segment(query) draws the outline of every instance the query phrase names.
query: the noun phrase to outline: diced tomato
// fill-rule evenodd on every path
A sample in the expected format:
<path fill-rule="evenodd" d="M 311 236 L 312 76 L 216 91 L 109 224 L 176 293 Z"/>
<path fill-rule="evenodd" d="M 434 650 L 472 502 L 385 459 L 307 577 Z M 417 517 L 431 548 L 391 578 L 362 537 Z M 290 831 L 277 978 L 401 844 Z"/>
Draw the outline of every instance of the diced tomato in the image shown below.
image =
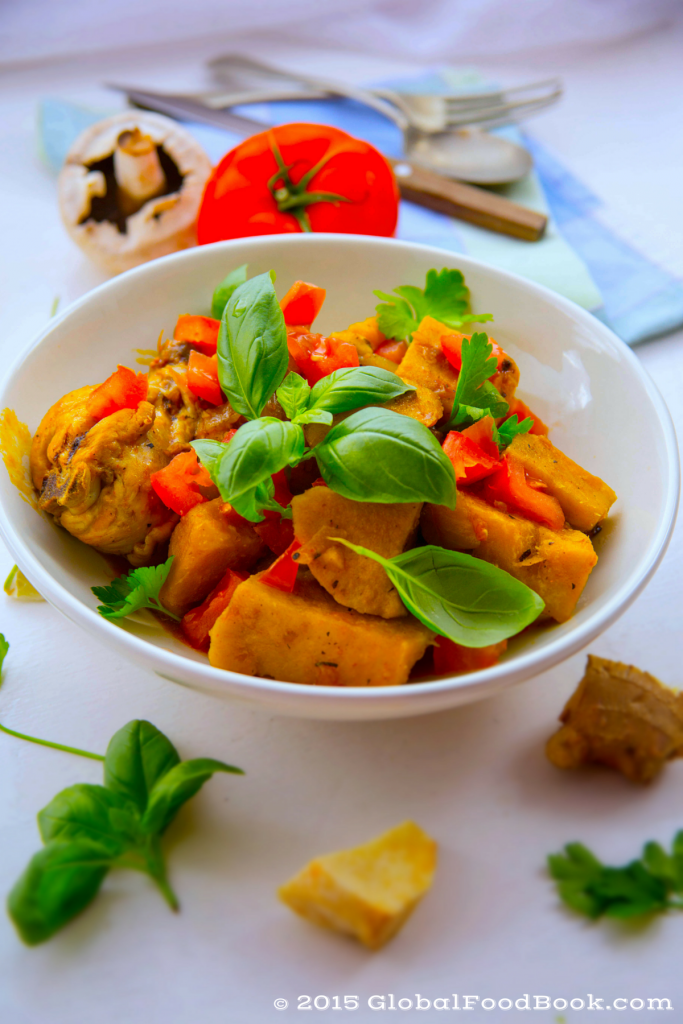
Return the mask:
<path fill-rule="evenodd" d="M 283 554 L 294 540 L 294 534 L 292 520 L 280 517 L 279 519 L 272 519 L 266 518 L 263 522 L 254 524 L 254 530 L 261 539 L 274 554 L 279 555 Z"/>
<path fill-rule="evenodd" d="M 184 634 L 194 648 L 203 651 L 208 651 L 210 643 L 209 633 L 222 613 L 228 606 L 239 584 L 249 578 L 249 574 L 228 569 L 223 578 L 207 597 L 204 602 L 184 615 L 181 621 L 181 627 Z"/>
<path fill-rule="evenodd" d="M 254 525 L 251 521 L 240 515 L 229 503 L 226 503 L 221 506 L 221 513 L 225 518 L 227 522 L 236 527 L 246 526 L 253 527 Z"/>
<path fill-rule="evenodd" d="M 492 456 L 474 441 L 457 431 L 450 431 L 443 444 L 443 450 L 453 464 L 457 484 L 471 484 L 484 478 L 495 472 L 501 465 L 496 448 L 496 457 Z"/>
<path fill-rule="evenodd" d="M 207 469 L 199 463 L 196 452 L 192 450 L 176 455 L 166 467 L 152 474 L 150 478 L 152 487 L 163 503 L 173 511 L 182 516 L 192 508 L 209 499 L 202 493 L 201 488 L 211 489 L 213 485 Z"/>
<path fill-rule="evenodd" d="M 544 485 L 539 481 L 527 478 L 523 466 L 513 458 L 506 454 L 499 469 L 487 479 L 480 494 L 484 499 L 492 502 L 499 501 L 504 503 L 513 511 L 517 511 L 527 518 L 540 523 L 554 530 L 560 530 L 564 526 L 565 516 L 557 499 L 541 490 Z"/>
<path fill-rule="evenodd" d="M 498 445 L 494 438 L 495 423 L 492 416 L 487 415 L 462 431 L 463 436 L 467 437 L 476 443 L 489 455 L 499 461 L 500 457 Z"/>
<path fill-rule="evenodd" d="M 104 382 L 94 389 L 88 397 L 86 405 L 88 414 L 98 421 L 114 413 L 126 408 L 137 409 L 139 403 L 147 398 L 148 386 L 148 379 L 146 374 L 140 372 L 136 375 L 134 371 L 122 365 L 118 365 L 117 370 Z"/>
<path fill-rule="evenodd" d="M 532 411 L 524 402 L 517 398 L 515 398 L 512 403 L 510 410 L 509 416 L 516 414 L 520 423 L 529 416 L 535 422 L 528 433 L 539 435 L 548 436 L 549 429 L 539 416 Z"/>
<path fill-rule="evenodd" d="M 439 636 L 434 646 L 433 653 L 434 673 L 439 674 L 451 674 L 475 671 L 489 667 L 497 663 L 500 657 L 506 650 L 508 641 L 504 640 L 497 644 L 479 648 L 471 648 L 460 645 L 446 638 Z"/>
<path fill-rule="evenodd" d="M 291 593 L 295 586 L 298 570 L 298 558 L 297 553 L 302 544 L 294 539 L 285 552 L 277 558 L 261 578 L 261 582 L 280 590 Z"/>
<path fill-rule="evenodd" d="M 375 354 L 391 361 L 397 364 L 400 364 L 408 349 L 408 345 L 405 341 L 395 340 L 389 340 L 382 343 L 379 347 L 375 349 Z"/>
<path fill-rule="evenodd" d="M 206 355 L 214 355 L 217 350 L 217 339 L 221 321 L 205 316 L 184 314 L 179 316 L 174 332 L 174 339 L 191 344 Z"/>
<path fill-rule="evenodd" d="M 317 479 L 312 482 L 311 486 L 328 486 L 326 482 L 322 477 L 318 477 Z"/>
<path fill-rule="evenodd" d="M 286 325 L 291 326 L 302 325 L 309 328 L 317 316 L 323 304 L 326 294 L 326 290 L 298 279 L 292 286 L 280 302 Z"/>
<path fill-rule="evenodd" d="M 229 443 L 237 432 L 238 428 L 233 428 L 226 433 L 222 439 L 224 443 Z"/>
<path fill-rule="evenodd" d="M 458 331 L 450 334 L 442 336 L 440 340 L 442 351 L 454 369 L 460 371 L 462 364 L 462 345 L 464 337 L 470 339 L 470 336 L 461 334 Z M 499 369 L 505 360 L 508 359 L 507 355 L 493 339 L 489 338 L 492 350 L 492 355 L 496 357 L 497 363 L 497 369 Z"/>
<path fill-rule="evenodd" d="M 324 377 L 338 369 L 360 365 L 357 349 L 350 343 L 334 338 L 327 338 L 322 335 L 289 330 L 287 337 L 288 349 L 298 368 L 311 386 Z"/>
<path fill-rule="evenodd" d="M 188 363 L 187 381 L 189 390 L 195 395 L 214 405 L 222 405 L 225 401 L 218 378 L 218 366 L 217 355 L 208 356 L 196 351 L 191 351 Z"/>

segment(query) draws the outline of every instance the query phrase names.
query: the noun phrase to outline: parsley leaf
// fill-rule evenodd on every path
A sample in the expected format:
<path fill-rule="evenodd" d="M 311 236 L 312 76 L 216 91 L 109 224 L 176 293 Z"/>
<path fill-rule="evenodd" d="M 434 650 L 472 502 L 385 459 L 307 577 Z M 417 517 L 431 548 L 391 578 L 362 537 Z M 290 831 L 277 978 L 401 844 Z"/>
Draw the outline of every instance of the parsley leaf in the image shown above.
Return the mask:
<path fill-rule="evenodd" d="M 1 632 L 0 635 L 0 671 L 1 673 L 4 660 L 9 650 L 10 645 Z"/>
<path fill-rule="evenodd" d="M 167 610 L 159 600 L 159 593 L 170 571 L 173 555 L 164 564 L 156 566 L 137 568 L 127 575 L 116 578 L 109 585 L 91 588 L 94 594 L 102 603 L 97 609 L 103 617 L 110 619 L 123 618 L 143 608 L 149 608 L 163 613 L 174 620 L 179 621 L 179 617 Z"/>
<path fill-rule="evenodd" d="M 603 916 L 624 919 L 665 911 L 671 908 L 683 909 L 683 902 L 671 896 L 683 894 L 683 831 L 674 838 L 672 853 L 668 855 L 659 844 L 652 842 L 645 844 L 642 858 L 621 867 L 605 866 L 581 843 L 568 843 L 562 853 L 550 855 L 548 859 L 549 873 L 556 882 L 559 896 L 570 908 L 593 919 Z"/>
<path fill-rule="evenodd" d="M 489 379 L 497 370 L 497 360 L 492 354 L 492 347 L 485 332 L 472 334 L 471 339 L 463 338 L 462 347 L 462 365 L 458 378 L 452 413 L 446 429 L 461 429 L 471 424 L 484 415 L 490 414 L 494 419 L 505 415 L 509 411 L 509 406 Z"/>
<path fill-rule="evenodd" d="M 501 452 L 511 443 L 514 437 L 528 432 L 533 426 L 534 422 L 532 418 L 528 417 L 519 423 L 517 414 L 514 414 L 497 428 L 495 438 Z"/>
<path fill-rule="evenodd" d="M 493 319 L 490 314 L 477 315 L 469 313 L 469 291 L 459 270 L 445 268 L 438 272 L 435 268 L 428 271 L 424 290 L 412 285 L 400 286 L 394 289 L 394 295 L 375 290 L 374 294 L 386 302 L 376 307 L 379 330 L 388 338 L 407 340 L 418 327 L 422 319 L 428 315 L 454 329 L 458 329 L 468 322 L 485 322 Z"/>

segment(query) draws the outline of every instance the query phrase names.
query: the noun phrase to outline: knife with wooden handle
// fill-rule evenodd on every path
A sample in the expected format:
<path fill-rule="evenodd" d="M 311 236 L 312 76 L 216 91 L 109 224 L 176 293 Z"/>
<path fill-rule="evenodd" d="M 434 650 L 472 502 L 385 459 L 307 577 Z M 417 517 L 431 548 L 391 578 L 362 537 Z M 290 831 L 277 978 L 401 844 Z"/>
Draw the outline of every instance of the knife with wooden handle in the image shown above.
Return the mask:
<path fill-rule="evenodd" d="M 496 232 L 512 236 L 525 241 L 536 241 L 542 237 L 547 224 L 547 217 L 487 190 L 449 179 L 423 168 L 412 160 L 388 158 L 394 170 L 402 198 L 409 201 Z M 179 120 L 194 120 L 213 125 L 243 136 L 264 131 L 273 126 L 224 110 L 211 108 L 199 101 L 188 97 L 154 92 L 120 85 L 108 86 L 125 94 L 129 102 L 135 106 L 161 113 Z"/>

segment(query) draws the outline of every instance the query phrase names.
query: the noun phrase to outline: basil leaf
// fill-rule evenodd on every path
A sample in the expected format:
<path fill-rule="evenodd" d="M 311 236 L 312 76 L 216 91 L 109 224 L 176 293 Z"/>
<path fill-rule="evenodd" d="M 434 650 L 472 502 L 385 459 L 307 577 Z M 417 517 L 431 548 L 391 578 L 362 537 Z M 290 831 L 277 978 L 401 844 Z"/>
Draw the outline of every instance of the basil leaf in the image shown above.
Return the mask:
<path fill-rule="evenodd" d="M 306 380 L 295 372 L 289 372 L 280 386 L 277 390 L 276 395 L 287 417 L 292 421 L 299 412 L 304 411 L 308 406 L 311 389 Z"/>
<path fill-rule="evenodd" d="M 197 454 L 200 462 L 206 468 L 213 480 L 213 473 L 218 462 L 222 457 L 228 447 L 228 443 L 207 439 L 199 439 L 189 442 Z"/>
<path fill-rule="evenodd" d="M 7 903 L 8 912 L 23 941 L 31 946 L 45 941 L 86 907 L 95 896 L 110 867 L 111 859 L 106 847 L 83 839 L 70 842 L 52 841 L 32 857 L 26 869 L 11 890 Z"/>
<path fill-rule="evenodd" d="M 425 501 L 454 508 L 456 499 L 455 476 L 453 466 L 434 436 L 424 425 L 411 418 L 389 410 L 369 408 L 357 412 L 335 426 L 313 450 L 323 478 L 331 489 L 352 500 L 385 503 L 401 503 Z"/>
<path fill-rule="evenodd" d="M 221 459 L 209 471 L 224 500 L 232 505 L 238 513 L 253 522 L 262 521 L 261 509 L 271 507 L 282 512 L 282 508 L 273 500 L 272 475 L 286 466 L 297 464 L 303 457 L 305 449 L 304 433 L 300 426 L 270 417 L 263 417 L 241 426 L 227 447 Z"/>
<path fill-rule="evenodd" d="M 310 409 L 297 415 L 294 420 L 295 423 L 302 425 L 310 423 L 321 423 L 327 425 L 333 424 L 333 413 L 320 409 Z"/>
<path fill-rule="evenodd" d="M 111 857 L 117 857 L 136 838 L 136 816 L 127 800 L 118 793 L 99 785 L 77 784 L 60 791 L 38 815 L 39 828 L 44 844 L 54 840 L 68 841 L 86 839 L 97 843 L 106 848 Z M 112 817 L 112 811 L 119 812 Z"/>
<path fill-rule="evenodd" d="M 326 410 L 332 413 L 340 413 L 372 404 L 380 404 L 415 389 L 414 385 L 405 383 L 393 372 L 377 367 L 351 367 L 337 370 L 317 382 L 312 389 L 309 408 Z"/>
<path fill-rule="evenodd" d="M 249 419 L 257 418 L 284 378 L 289 360 L 284 319 L 273 285 L 270 273 L 263 273 L 239 286 L 228 301 L 222 317 L 217 341 L 218 374 L 221 387 L 235 411 Z"/>
<path fill-rule="evenodd" d="M 476 648 L 492 645 L 517 634 L 536 619 L 545 606 L 543 600 L 527 586 L 497 567 L 470 555 L 430 545 L 412 549 L 389 559 L 340 538 L 331 538 L 382 565 L 406 607 L 427 627 L 461 645 Z"/>
<path fill-rule="evenodd" d="M 237 287 L 246 282 L 248 265 L 244 264 L 231 271 L 216 288 L 213 294 L 211 316 L 216 319 L 221 319 L 226 305 L 228 301 Z"/>
<path fill-rule="evenodd" d="M 156 782 L 181 761 L 177 751 L 168 738 L 149 722 L 144 720 L 133 720 L 117 732 L 111 739 L 105 756 L 104 769 L 105 784 L 107 788 L 129 800 L 143 813 L 147 806 L 149 794 Z"/>
<path fill-rule="evenodd" d="M 196 794 L 215 772 L 224 772 L 238 774 L 245 774 L 241 769 L 210 758 L 201 758 L 182 762 L 173 768 L 157 782 L 150 794 L 148 807 L 142 822 L 143 829 L 148 832 L 163 832 L 171 822 L 182 805 Z"/>

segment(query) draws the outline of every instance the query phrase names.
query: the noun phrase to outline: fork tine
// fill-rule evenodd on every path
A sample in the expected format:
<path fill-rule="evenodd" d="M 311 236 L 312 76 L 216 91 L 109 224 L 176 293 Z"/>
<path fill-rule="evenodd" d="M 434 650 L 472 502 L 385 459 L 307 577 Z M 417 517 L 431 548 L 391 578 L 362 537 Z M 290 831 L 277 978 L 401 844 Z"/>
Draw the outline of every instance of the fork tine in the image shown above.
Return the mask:
<path fill-rule="evenodd" d="M 505 89 L 501 89 L 485 92 L 442 94 L 442 99 L 448 104 L 462 104 L 467 105 L 478 101 L 491 99 L 506 102 L 506 97 L 515 96 L 521 93 L 539 92 L 544 88 L 545 94 L 554 95 L 563 93 L 563 84 L 560 78 L 554 78 L 541 81 L 522 86 L 518 86 Z"/>
<path fill-rule="evenodd" d="M 556 100 L 541 101 L 523 106 L 504 105 L 497 108 L 490 108 L 486 111 L 480 111 L 472 110 L 467 113 L 461 113 L 455 117 L 446 117 L 444 124 L 444 129 L 456 128 L 460 126 L 479 124 L 484 124 L 488 127 L 501 126 L 507 124 L 517 123 L 545 109 L 553 104 Z"/>

